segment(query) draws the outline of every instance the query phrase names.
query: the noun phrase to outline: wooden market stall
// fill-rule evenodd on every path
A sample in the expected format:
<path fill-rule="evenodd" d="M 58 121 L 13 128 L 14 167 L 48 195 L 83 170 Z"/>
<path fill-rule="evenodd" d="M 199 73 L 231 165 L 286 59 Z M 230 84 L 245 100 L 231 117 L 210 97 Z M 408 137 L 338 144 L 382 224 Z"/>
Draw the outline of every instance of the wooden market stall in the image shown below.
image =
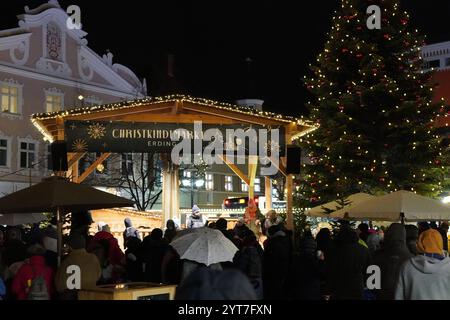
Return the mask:
<path fill-rule="evenodd" d="M 137 149 L 130 145 L 122 144 L 119 151 L 108 145 L 116 143 L 113 138 L 117 138 L 122 135 L 132 134 L 131 129 L 123 129 L 127 124 L 131 127 L 141 127 L 145 129 L 146 125 L 158 126 L 191 125 L 200 120 L 205 126 L 224 128 L 240 126 L 267 128 L 281 128 L 286 146 L 291 144 L 293 140 L 316 129 L 316 127 L 300 118 L 296 118 L 250 108 L 240 107 L 211 100 L 180 95 L 169 95 L 171 96 L 149 98 L 143 100 L 127 101 L 110 104 L 70 109 L 58 112 L 38 114 L 32 115 L 32 122 L 42 134 L 45 140 L 51 142 L 68 140 L 68 130 L 76 129 L 78 124 L 91 123 L 89 135 L 85 140 L 81 139 L 69 140 L 67 157 L 69 169 L 68 174 L 75 182 L 81 183 L 104 161 L 114 152 L 136 152 Z M 163 223 L 168 219 L 179 218 L 179 198 L 178 194 L 179 184 L 178 168 L 172 165 L 168 154 L 163 160 L 163 188 L 162 201 Z M 220 156 L 226 165 L 248 185 L 248 194 L 251 199 L 254 194 L 254 183 L 258 166 L 257 155 L 248 155 L 248 171 L 244 172 L 227 158 L 225 154 Z M 287 223 L 289 227 L 293 227 L 292 204 L 293 177 L 286 172 L 287 154 L 283 153 L 280 161 L 270 160 L 286 178 L 287 198 Z M 78 163 L 87 152 L 96 152 L 101 153 L 97 158 L 85 171 L 80 174 Z M 270 209 L 272 196 L 270 185 L 270 178 L 265 178 L 267 206 Z M 111 129 L 112 135 L 107 141 L 107 132 L 116 125 L 126 131 L 113 131 L 118 129 Z"/>

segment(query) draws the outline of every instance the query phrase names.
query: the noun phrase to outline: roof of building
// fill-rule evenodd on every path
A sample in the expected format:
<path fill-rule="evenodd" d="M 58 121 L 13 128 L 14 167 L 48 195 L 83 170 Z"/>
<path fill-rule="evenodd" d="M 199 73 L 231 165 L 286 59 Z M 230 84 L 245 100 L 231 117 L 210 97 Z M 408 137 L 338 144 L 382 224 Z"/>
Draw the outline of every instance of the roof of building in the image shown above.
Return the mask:
<path fill-rule="evenodd" d="M 176 94 L 172 95 L 157 97 L 150 97 L 145 99 L 133 100 L 101 105 L 86 107 L 70 108 L 59 112 L 43 113 L 34 114 L 31 119 L 39 120 L 43 120 L 61 117 L 60 118 L 98 112 L 109 111 L 133 108 L 148 104 L 163 103 L 179 101 L 184 101 L 215 108 L 219 111 L 224 110 L 231 111 L 268 119 L 289 123 L 295 122 L 302 125 L 313 127 L 313 123 L 302 118 L 304 117 L 299 118 L 271 112 L 258 110 L 248 107 L 237 106 L 237 105 L 216 101 L 204 98 L 193 97 L 188 95 L 183 95 Z"/>

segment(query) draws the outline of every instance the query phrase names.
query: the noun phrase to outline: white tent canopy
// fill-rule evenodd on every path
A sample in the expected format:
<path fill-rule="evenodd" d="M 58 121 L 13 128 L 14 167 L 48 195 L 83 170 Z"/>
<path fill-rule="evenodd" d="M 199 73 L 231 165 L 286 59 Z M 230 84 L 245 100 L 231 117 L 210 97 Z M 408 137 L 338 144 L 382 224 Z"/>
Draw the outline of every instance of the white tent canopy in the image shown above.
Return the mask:
<path fill-rule="evenodd" d="M 405 221 L 411 222 L 424 221 L 439 221 L 450 220 L 450 206 L 443 204 L 441 201 L 418 195 L 412 192 L 402 190 L 392 193 L 364 201 L 356 205 L 342 209 L 332 213 L 329 217 L 336 218 L 346 218 L 352 220 L 391 221 L 400 221 L 404 217 Z"/>
<path fill-rule="evenodd" d="M 337 201 L 332 201 L 327 203 L 313 208 L 305 212 L 305 214 L 312 217 L 331 218 L 330 214 L 326 213 L 326 209 L 333 211 L 337 210 L 342 208 L 342 204 Z M 355 205 L 370 199 L 374 198 L 376 197 L 365 193 L 357 193 L 345 198 L 350 203 L 346 205 L 345 204 L 344 208 L 349 208 Z"/>

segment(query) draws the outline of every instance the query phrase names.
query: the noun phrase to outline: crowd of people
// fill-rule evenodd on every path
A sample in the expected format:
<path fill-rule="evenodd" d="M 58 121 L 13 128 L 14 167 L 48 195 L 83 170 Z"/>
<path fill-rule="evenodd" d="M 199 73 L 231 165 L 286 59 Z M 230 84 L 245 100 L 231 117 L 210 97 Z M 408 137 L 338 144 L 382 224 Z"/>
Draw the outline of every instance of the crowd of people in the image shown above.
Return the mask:
<path fill-rule="evenodd" d="M 239 249 L 232 260 L 206 267 L 194 261 L 182 260 L 170 243 L 183 233 L 174 221 L 168 220 L 165 230 L 155 228 L 144 239 L 128 217 L 124 222 L 124 251 L 120 248 L 118 240 L 112 234 L 107 224 L 99 222 L 97 234 L 90 235 L 88 231 L 92 220 L 87 212 L 73 214 L 71 231 L 65 242 L 65 255 L 58 267 L 56 228 L 52 225 L 42 230 L 35 226 L 26 233 L 15 227 L 0 231 L 0 298 L 8 300 L 44 300 L 53 299 L 68 300 L 77 299 L 77 288 L 70 288 L 71 266 L 78 266 L 81 272 L 80 287 L 85 290 L 99 285 L 133 282 L 145 282 L 177 285 L 177 299 L 299 299 L 306 300 L 377 299 L 384 300 L 433 299 L 450 299 L 450 260 L 447 256 L 448 244 L 447 240 L 448 224 L 420 223 L 416 226 L 393 223 L 386 229 L 373 230 L 364 222 L 355 227 L 343 220 L 334 231 L 324 227 L 315 236 L 307 229 L 296 244 L 293 235 L 276 212 L 272 210 L 263 217 L 251 203 L 243 218 L 239 219 L 232 229 L 228 229 L 228 222 L 225 218 L 209 223 L 198 207 L 194 206 L 191 214 L 186 220 L 186 228 L 216 228 Z M 376 265 L 380 271 L 380 283 L 374 288 L 366 284 L 372 274 L 367 267 Z"/>

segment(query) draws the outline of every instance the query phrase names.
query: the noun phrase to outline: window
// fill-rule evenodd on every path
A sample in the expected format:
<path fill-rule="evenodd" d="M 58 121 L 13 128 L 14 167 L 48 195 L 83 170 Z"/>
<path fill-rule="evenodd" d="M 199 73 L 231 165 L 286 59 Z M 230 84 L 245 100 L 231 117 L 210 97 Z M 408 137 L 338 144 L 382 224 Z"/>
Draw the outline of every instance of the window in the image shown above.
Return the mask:
<path fill-rule="evenodd" d="M 232 176 L 225 176 L 225 190 L 228 191 L 233 191 L 233 181 Z"/>
<path fill-rule="evenodd" d="M 248 192 L 248 186 L 246 182 L 242 181 L 241 182 L 241 191 L 244 192 Z"/>
<path fill-rule="evenodd" d="M 205 176 L 205 189 L 208 190 L 213 190 L 214 186 L 213 179 L 213 174 L 209 173 L 206 173 Z"/>
<path fill-rule="evenodd" d="M 440 66 L 440 60 L 431 60 L 433 61 L 429 61 L 427 62 L 428 68 L 439 68 Z"/>
<path fill-rule="evenodd" d="M 129 175 L 128 176 L 133 174 L 133 155 L 130 153 L 126 153 L 128 154 L 122 154 L 122 175 L 125 176 Z"/>
<path fill-rule="evenodd" d="M 100 98 L 93 96 L 89 96 L 84 99 L 83 104 L 85 106 L 91 106 L 100 105 L 102 104 L 102 100 Z"/>
<path fill-rule="evenodd" d="M 8 140 L 4 139 L 0 139 L 0 166 L 8 166 Z"/>
<path fill-rule="evenodd" d="M 6 83 L 2 83 L 1 86 L 1 111 L 10 113 L 17 114 L 20 112 L 19 107 L 19 96 L 20 90 L 21 88 L 17 85 Z"/>
<path fill-rule="evenodd" d="M 51 171 L 53 170 L 52 155 L 51 149 L 51 145 L 48 145 L 47 148 L 47 170 Z"/>
<path fill-rule="evenodd" d="M 254 183 L 254 192 L 261 192 L 261 182 L 260 178 L 255 178 Z"/>
<path fill-rule="evenodd" d="M 27 142 L 20 142 L 20 168 L 31 168 L 33 165 L 35 161 L 36 155 L 36 145 L 35 143 Z"/>
<path fill-rule="evenodd" d="M 61 111 L 63 108 L 63 95 L 59 93 L 47 93 L 46 96 L 46 112 L 54 112 Z"/>
<path fill-rule="evenodd" d="M 192 172 L 187 170 L 184 170 L 183 172 L 183 176 L 184 178 L 188 178 L 188 179 L 192 177 Z"/>

